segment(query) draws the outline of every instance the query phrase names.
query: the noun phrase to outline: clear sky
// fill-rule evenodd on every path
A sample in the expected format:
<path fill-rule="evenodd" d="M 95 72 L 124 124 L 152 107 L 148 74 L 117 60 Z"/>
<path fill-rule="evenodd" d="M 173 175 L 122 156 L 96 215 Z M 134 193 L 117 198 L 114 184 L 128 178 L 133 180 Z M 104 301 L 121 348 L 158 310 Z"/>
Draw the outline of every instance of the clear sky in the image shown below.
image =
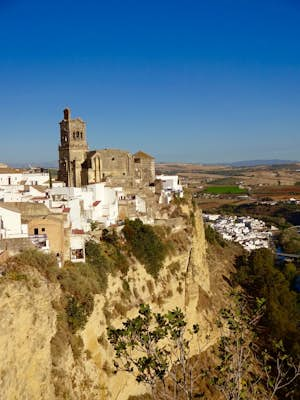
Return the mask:
<path fill-rule="evenodd" d="M 0 0 L 0 160 L 8 163 L 54 161 L 58 158 L 59 125 L 64 107 L 69 106 L 74 117 L 81 116 L 87 123 L 88 141 L 91 149 L 109 147 L 126 149 L 133 152 L 140 149 L 152 154 L 159 160 L 193 162 L 217 162 L 253 159 L 300 159 L 300 0 L 294 0 L 44 0 Z"/>

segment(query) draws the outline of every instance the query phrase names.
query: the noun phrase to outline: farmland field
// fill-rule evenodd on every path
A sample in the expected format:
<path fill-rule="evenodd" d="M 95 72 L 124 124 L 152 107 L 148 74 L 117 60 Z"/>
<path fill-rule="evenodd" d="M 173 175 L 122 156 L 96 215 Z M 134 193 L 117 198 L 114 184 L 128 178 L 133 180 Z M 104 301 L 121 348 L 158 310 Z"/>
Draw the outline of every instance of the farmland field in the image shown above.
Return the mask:
<path fill-rule="evenodd" d="M 237 186 L 208 186 L 204 191 L 204 193 L 215 194 L 246 194 L 248 193 L 247 189 L 242 189 Z"/>

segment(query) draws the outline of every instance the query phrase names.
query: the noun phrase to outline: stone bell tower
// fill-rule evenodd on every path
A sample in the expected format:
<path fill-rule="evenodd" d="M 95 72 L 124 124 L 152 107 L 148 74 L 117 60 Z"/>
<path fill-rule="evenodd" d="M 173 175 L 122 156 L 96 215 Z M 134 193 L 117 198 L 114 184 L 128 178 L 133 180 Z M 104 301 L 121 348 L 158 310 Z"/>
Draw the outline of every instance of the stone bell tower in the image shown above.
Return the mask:
<path fill-rule="evenodd" d="M 85 161 L 86 155 L 88 151 L 88 146 L 86 140 L 86 124 L 81 118 L 71 119 L 71 112 L 69 108 L 65 108 L 64 111 L 64 118 L 60 123 L 60 134 L 59 157 L 59 163 L 58 180 L 65 182 L 66 186 L 71 186 L 80 187 L 82 183 L 82 168 L 81 164 Z"/>

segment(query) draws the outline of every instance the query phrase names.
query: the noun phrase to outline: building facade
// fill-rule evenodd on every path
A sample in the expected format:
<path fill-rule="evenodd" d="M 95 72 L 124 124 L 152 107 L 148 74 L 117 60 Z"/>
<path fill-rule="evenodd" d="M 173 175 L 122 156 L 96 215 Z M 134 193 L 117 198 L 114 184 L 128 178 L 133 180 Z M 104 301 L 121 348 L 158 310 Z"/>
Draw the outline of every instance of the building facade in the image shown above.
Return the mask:
<path fill-rule="evenodd" d="M 106 182 L 113 185 L 129 187 L 140 186 L 146 186 L 155 181 L 155 162 L 153 157 L 140 151 L 135 155 L 123 150 L 115 149 L 89 150 L 86 138 L 86 124 L 81 118 L 71 119 L 71 113 L 69 108 L 64 110 L 64 118 L 60 123 L 59 167 L 58 179 L 65 182 L 66 186 L 73 187 L 79 187 L 95 183 Z"/>

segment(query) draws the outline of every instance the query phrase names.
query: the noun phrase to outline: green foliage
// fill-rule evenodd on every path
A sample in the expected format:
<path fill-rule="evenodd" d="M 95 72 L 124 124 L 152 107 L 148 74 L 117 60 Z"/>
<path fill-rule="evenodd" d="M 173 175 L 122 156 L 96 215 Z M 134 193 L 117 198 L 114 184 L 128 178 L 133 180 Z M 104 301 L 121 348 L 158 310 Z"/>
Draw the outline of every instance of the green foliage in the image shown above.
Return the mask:
<path fill-rule="evenodd" d="M 262 351 L 258 325 L 265 312 L 267 305 L 266 299 L 262 298 L 253 299 L 238 292 L 232 292 L 233 303 L 231 307 L 221 310 L 218 326 L 225 329 L 225 335 L 221 337 L 217 353 L 219 362 L 215 368 L 209 371 L 212 377 L 211 382 L 228 400 L 252 399 L 271 400 L 280 394 L 287 398 L 296 398 L 291 396 L 291 385 L 296 382 L 300 375 L 300 365 L 285 350 L 282 341 L 274 343 L 272 356 L 266 349 Z"/>
<path fill-rule="evenodd" d="M 150 225 L 146 225 L 139 219 L 133 220 L 135 221 L 126 220 L 123 232 L 130 250 L 139 261 L 144 264 L 147 271 L 150 274 L 156 279 L 161 268 L 167 252 L 167 248 L 161 239 Z"/>
<path fill-rule="evenodd" d="M 90 223 L 91 231 L 95 231 L 97 229 L 98 223 L 95 221 L 91 221 Z"/>
<path fill-rule="evenodd" d="M 262 354 L 263 362 L 263 370 L 266 376 L 266 385 L 270 392 L 270 399 L 274 399 L 275 395 L 279 398 L 277 392 L 285 390 L 284 398 L 299 398 L 299 390 L 297 395 L 296 390 L 297 392 L 296 384 L 292 389 L 288 388 L 291 384 L 295 384 L 299 383 L 300 369 L 300 362 L 296 363 L 294 359 L 287 353 L 284 347 L 282 340 L 278 341 L 279 342 L 274 342 L 274 346 L 273 346 L 276 351 L 276 356 L 272 355 L 265 349 Z M 286 393 L 286 388 L 288 390 Z"/>
<path fill-rule="evenodd" d="M 204 191 L 204 193 L 213 194 L 246 194 L 248 193 L 247 189 L 243 189 L 238 187 L 239 186 L 208 186 Z"/>
<path fill-rule="evenodd" d="M 217 324 L 218 328 L 223 328 L 223 332 L 227 332 L 220 338 L 217 354 L 219 362 L 215 368 L 209 371 L 211 378 L 211 383 L 223 394 L 225 399 L 235 400 L 253 398 L 263 398 L 259 388 L 253 383 L 258 379 L 253 373 L 254 346 L 255 335 L 251 327 L 253 321 L 259 319 L 264 308 L 265 303 L 264 299 L 257 299 L 256 304 L 253 305 L 255 310 L 250 317 L 248 299 L 240 293 L 234 291 L 231 295 L 233 302 L 232 307 L 222 309 Z"/>
<path fill-rule="evenodd" d="M 186 323 L 184 315 L 181 310 L 177 308 L 164 314 L 156 313 L 152 312 L 149 305 L 141 304 L 138 316 L 132 319 L 128 319 L 123 323 L 123 327 L 119 329 L 111 327 L 107 331 L 108 339 L 115 351 L 115 356 L 114 365 L 117 371 L 124 370 L 134 375 L 137 381 L 145 384 L 150 385 L 153 395 L 157 395 L 158 385 L 159 382 L 164 382 L 167 377 L 172 379 L 174 390 L 179 396 L 182 395 L 184 399 L 191 399 L 193 394 L 192 373 L 189 367 L 188 361 L 190 340 L 186 339 Z M 190 332 L 191 337 L 198 333 L 199 327 L 195 324 Z"/>
<path fill-rule="evenodd" d="M 80 329 L 82 329 L 85 325 L 88 317 L 93 309 L 93 300 L 92 296 L 88 295 L 84 301 L 80 302 L 74 297 L 69 297 L 68 302 L 66 307 L 67 319 L 69 325 L 73 333 Z"/>
<path fill-rule="evenodd" d="M 116 244 L 116 246 L 109 243 L 100 244 L 92 240 L 86 242 L 86 259 L 88 264 L 93 271 L 96 277 L 97 286 L 101 292 L 105 291 L 107 287 L 107 281 L 109 273 L 114 273 L 118 271 L 122 272 L 123 274 L 127 273 L 129 265 L 127 260 Z"/>
<path fill-rule="evenodd" d="M 118 236 L 115 230 L 110 231 L 107 229 L 103 229 L 102 233 L 102 237 L 101 239 L 106 242 L 116 246 L 118 243 Z"/>
<path fill-rule="evenodd" d="M 226 246 L 226 242 L 217 231 L 212 228 L 209 224 L 205 224 L 205 237 L 208 243 L 213 244 L 218 244 L 222 247 L 224 247 Z"/>
<path fill-rule="evenodd" d="M 282 271 L 286 279 L 292 284 L 293 281 L 297 274 L 297 269 L 295 264 L 290 262 L 284 264 Z"/>
<path fill-rule="evenodd" d="M 270 250 L 266 249 L 260 249 L 251 253 L 248 257 L 244 257 L 243 260 L 239 260 L 237 273 L 235 275 L 236 280 L 247 292 L 251 296 L 258 297 L 262 297 L 266 299 L 266 310 L 262 322 L 269 335 L 264 335 L 265 345 L 270 348 L 274 339 L 276 341 L 283 339 L 284 344 L 288 351 L 295 356 L 300 355 L 300 340 L 298 332 L 298 326 L 300 313 L 296 297 L 300 297 L 290 289 L 290 282 L 286 278 L 284 274 L 275 267 L 275 261 L 274 256 Z"/>
<path fill-rule="evenodd" d="M 28 279 L 27 275 L 23 274 L 13 271 L 12 271 L 7 274 L 7 278 L 15 281 L 20 281 L 24 280 L 27 281 Z"/>
<path fill-rule="evenodd" d="M 279 244 L 282 248 L 284 252 L 288 253 L 299 254 L 300 252 L 300 235 L 296 229 L 287 229 L 283 231 L 282 231 L 279 237 Z"/>

